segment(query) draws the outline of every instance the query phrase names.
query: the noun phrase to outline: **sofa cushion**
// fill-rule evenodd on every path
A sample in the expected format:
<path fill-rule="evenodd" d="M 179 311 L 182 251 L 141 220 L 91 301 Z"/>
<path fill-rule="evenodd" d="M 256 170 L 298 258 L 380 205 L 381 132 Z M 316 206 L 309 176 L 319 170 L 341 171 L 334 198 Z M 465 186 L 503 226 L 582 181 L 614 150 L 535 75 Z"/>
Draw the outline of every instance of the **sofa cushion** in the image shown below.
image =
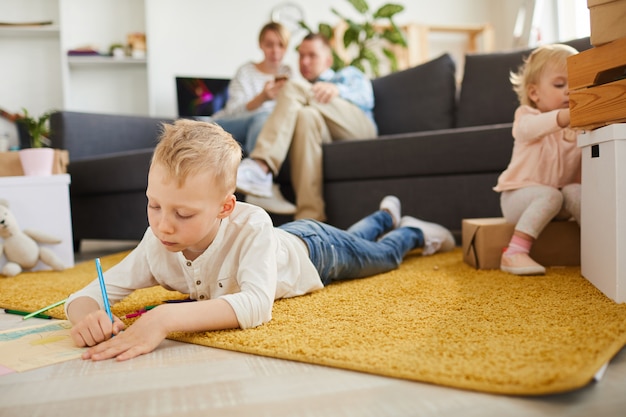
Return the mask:
<path fill-rule="evenodd" d="M 460 93 L 456 124 L 457 127 L 476 126 L 503 123 L 509 123 L 513 121 L 514 113 L 519 103 L 517 96 L 512 87 L 510 80 L 510 73 L 518 70 L 533 48 L 501 53 L 475 54 L 468 54 L 465 58 L 464 74 Z M 563 42 L 581 51 L 590 48 L 589 37 Z"/>
<path fill-rule="evenodd" d="M 581 38 L 563 42 L 565 44 L 571 46 L 577 50 L 577 51 L 581 52 L 591 48 L 592 46 L 590 41 L 590 37 L 583 37 L 585 38 Z"/>
<path fill-rule="evenodd" d="M 502 123 L 509 123 L 513 121 L 514 112 L 518 105 L 518 100 L 509 79 L 511 71 L 516 71 L 523 62 L 524 57 L 530 54 L 529 49 L 503 53 L 471 54 L 465 56 L 464 72 L 460 94 L 456 125 L 458 127 L 475 126 Z"/>
<path fill-rule="evenodd" d="M 324 183 L 329 183 L 349 181 L 357 182 L 378 179 L 462 175 L 471 175 L 484 172 L 502 172 L 509 162 L 514 140 L 511 135 L 512 123 L 504 124 L 399 134 L 382 136 L 374 140 L 335 141 L 323 145 L 323 157 Z"/>
<path fill-rule="evenodd" d="M 455 64 L 449 54 L 444 54 L 438 58 L 411 68 L 378 78 L 372 81 L 375 99 L 374 115 L 380 135 L 442 129 L 453 127 L 454 120 L 456 88 L 455 77 Z"/>
<path fill-rule="evenodd" d="M 70 190 L 72 197 L 91 195 L 98 195 L 135 192 L 145 193 L 147 185 L 147 178 L 153 152 L 153 148 L 140 149 L 114 153 L 99 156 L 82 158 L 71 162 L 68 169 L 72 179 Z"/>

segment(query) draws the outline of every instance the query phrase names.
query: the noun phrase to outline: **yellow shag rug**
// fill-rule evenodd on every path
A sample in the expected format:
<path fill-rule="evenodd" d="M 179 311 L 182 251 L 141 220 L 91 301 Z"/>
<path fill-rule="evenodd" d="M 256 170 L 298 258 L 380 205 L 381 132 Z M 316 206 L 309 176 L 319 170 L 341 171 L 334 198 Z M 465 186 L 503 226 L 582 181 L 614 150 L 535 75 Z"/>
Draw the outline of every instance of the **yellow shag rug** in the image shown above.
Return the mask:
<path fill-rule="evenodd" d="M 497 271 L 478 271 L 462 262 L 461 249 L 452 252 L 423 258 L 418 251 L 410 254 L 398 270 L 369 278 L 333 284 L 316 293 L 275 302 L 272 322 L 254 329 L 172 334 L 170 338 L 185 342 L 260 355 L 328 366 L 483 392 L 520 395 L 540 395 L 570 391 L 587 385 L 595 375 L 626 343 L 626 305 L 614 303 L 583 278 L 578 267 L 549 268 L 546 277 L 517 277 Z M 63 272 L 45 272 L 25 273 L 13 278 L 0 277 L 0 307 L 33 311 L 62 299 L 96 277 L 93 262 L 86 262 Z M 157 287 L 136 292 L 112 308 L 115 314 L 122 315 L 161 301 L 184 296 Z M 103 268 L 108 268 L 123 259 L 124 253 L 102 258 Z M 65 318 L 61 306 L 49 311 L 54 317 Z"/>

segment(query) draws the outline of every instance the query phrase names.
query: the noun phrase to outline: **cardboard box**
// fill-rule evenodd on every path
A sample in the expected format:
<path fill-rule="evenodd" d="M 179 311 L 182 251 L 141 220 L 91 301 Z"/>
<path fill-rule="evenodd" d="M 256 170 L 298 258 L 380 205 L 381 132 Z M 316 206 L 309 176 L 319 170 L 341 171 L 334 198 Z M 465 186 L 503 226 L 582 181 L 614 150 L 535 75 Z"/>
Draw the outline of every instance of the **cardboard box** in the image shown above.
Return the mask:
<path fill-rule="evenodd" d="M 23 176 L 24 172 L 19 157 L 18 152 L 13 151 L 11 152 L 0 152 L 0 177 L 7 176 Z M 53 165 L 53 174 L 62 174 L 67 173 L 67 166 L 69 162 L 69 154 L 67 150 L 63 150 L 55 149 L 55 159 Z"/>
<path fill-rule="evenodd" d="M 466 263 L 478 269 L 499 269 L 502 250 L 508 246 L 514 231 L 514 224 L 509 223 L 503 218 L 479 218 L 475 219 L 462 219 L 462 240 L 463 258 Z M 576 221 L 554 221 L 549 223 L 536 240 L 531 250 L 530 255 L 534 260 L 544 266 L 575 266 L 580 265 L 580 229 Z"/>
<path fill-rule="evenodd" d="M 567 59 L 571 124 L 573 128 L 589 130 L 610 124 L 626 121 L 626 80 L 623 75 L 626 70 L 626 38 L 622 38 L 606 44 L 584 51 L 572 56 Z"/>
<path fill-rule="evenodd" d="M 587 3 L 590 14 L 590 40 L 592 45 L 597 46 L 607 43 L 622 37 L 626 37 L 626 8 L 626 0 L 588 0 Z"/>
<path fill-rule="evenodd" d="M 581 274 L 611 299 L 619 303 L 626 302 L 626 163 L 626 124 L 614 124 L 589 132 L 578 135 L 578 146 L 582 148 L 581 242 Z"/>
<path fill-rule="evenodd" d="M 61 239 L 61 244 L 40 244 L 40 246 L 48 248 L 55 253 L 68 268 L 74 266 L 73 236 L 71 218 L 69 191 L 70 178 L 69 174 L 45 176 L 12 176 L 0 177 L 0 198 L 9 202 L 9 207 L 16 219 L 21 230 L 30 229 L 36 230 Z M 40 261 L 33 270 L 47 270 L 51 268 Z M 6 263 L 6 256 L 0 256 L 0 271 Z"/>

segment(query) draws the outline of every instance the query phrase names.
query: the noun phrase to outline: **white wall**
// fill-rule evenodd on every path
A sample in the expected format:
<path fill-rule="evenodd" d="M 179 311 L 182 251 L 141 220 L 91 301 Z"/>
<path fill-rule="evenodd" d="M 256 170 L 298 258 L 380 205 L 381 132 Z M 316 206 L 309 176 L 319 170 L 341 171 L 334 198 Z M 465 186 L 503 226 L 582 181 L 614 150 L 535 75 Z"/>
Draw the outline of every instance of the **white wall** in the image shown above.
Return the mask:
<path fill-rule="evenodd" d="M 150 115 L 176 117 L 175 75 L 182 75 L 230 78 L 241 64 L 248 60 L 260 60 L 262 56 L 256 41 L 259 29 L 270 20 L 272 8 L 287 2 L 283 0 L 145 0 L 147 33 L 149 53 L 149 73 Z M 387 2 L 405 4 L 405 10 L 394 18 L 398 24 L 413 23 L 439 25 L 480 25 L 489 23 L 495 28 L 495 50 L 507 50 L 513 48 L 513 30 L 518 10 L 525 0 L 367 0 L 373 11 Z M 545 43 L 571 39 L 586 35 L 572 27 L 559 27 L 559 20 L 556 15 L 571 9 L 574 3 L 586 4 L 586 0 L 536 0 L 544 5 L 541 21 L 543 28 L 541 41 Z M 347 0 L 288 0 L 304 10 L 304 19 L 311 27 L 316 27 L 319 22 L 336 23 L 339 19 L 330 11 L 332 7 L 353 18 L 359 17 Z M 465 36 L 452 34 L 433 34 L 429 37 L 430 59 L 448 51 L 456 61 L 458 73 L 462 72 L 464 53 L 467 40 Z M 305 33 L 301 31 L 293 34 L 292 44 L 286 59 L 297 74 L 297 56 L 294 48 Z"/>
<path fill-rule="evenodd" d="M 176 117 L 175 75 L 183 75 L 230 78 L 240 64 L 248 60 L 260 60 L 262 56 L 257 44 L 258 30 L 270 19 L 272 7 L 284 3 L 284 0 L 177 0 L 145 0 L 149 69 L 150 113 L 157 116 Z M 448 25 L 474 25 L 490 23 L 494 26 L 496 34 L 496 47 L 501 50 L 511 46 L 512 38 L 512 29 L 520 0 L 411 0 L 398 2 L 405 4 L 405 10 L 394 19 L 400 24 L 413 23 Z M 345 0 L 291 0 L 303 9 L 306 23 L 314 27 L 321 21 L 332 23 L 339 21 L 330 11 L 331 6 L 349 15 L 353 7 Z M 449 52 L 458 60 L 462 60 L 466 40 L 464 36 L 440 34 L 430 37 L 430 56 L 435 57 L 444 52 Z M 294 49 L 304 33 L 295 33 L 286 61 L 297 71 L 297 57 Z M 380 0 L 369 0 L 370 7 L 377 8 L 388 2 Z"/>
<path fill-rule="evenodd" d="M 96 111 L 176 117 L 175 75 L 183 75 L 230 78 L 241 64 L 248 60 L 261 60 L 261 55 L 257 43 L 258 30 L 270 19 L 272 9 L 287 0 L 0 0 L 0 21 L 52 20 L 60 26 L 60 33 L 24 34 L 14 37 L 11 32 L 0 33 L 0 107 L 14 113 L 26 107 L 34 114 L 61 108 L 83 111 Z M 471 25 L 492 24 L 495 31 L 495 46 L 497 50 L 510 49 L 513 44 L 513 28 L 518 9 L 526 0 L 388 0 L 406 5 L 406 9 L 395 18 L 398 24 Z M 113 42 L 123 41 L 127 32 L 146 30 L 148 47 L 148 66 L 69 66 L 66 54 L 67 49 L 92 43 L 104 50 Z M 354 18 L 358 17 L 347 0 L 289 0 L 303 8 L 306 23 L 314 27 L 320 22 L 337 23 L 338 19 L 330 12 L 331 6 Z M 458 70 L 462 71 L 466 39 L 464 35 L 432 34 L 429 39 L 429 54 L 432 59 L 448 51 L 456 61 Z M 560 22 L 573 20 L 564 13 L 574 2 L 584 10 L 587 0 L 542 0 L 546 3 L 563 5 L 558 12 Z M 294 33 L 287 60 L 297 74 L 297 57 L 294 49 L 304 33 Z M 0 135 L 8 134 L 16 143 L 17 137 L 5 121 L 0 126 Z M 579 32 L 568 37 L 563 31 L 566 25 L 560 24 L 559 35 L 563 40 L 585 35 Z M 367 0 L 375 10 L 387 1 L 381 0 Z M 543 37 L 544 43 L 559 40 Z"/>
<path fill-rule="evenodd" d="M 61 47 L 64 52 L 61 57 L 64 92 L 63 108 L 67 110 L 131 114 L 149 114 L 147 79 L 147 66 L 143 63 L 110 65 L 70 64 L 65 51 L 83 47 L 90 47 L 101 52 L 108 53 L 110 45 L 117 43 L 126 44 L 128 33 L 145 32 L 145 7 L 144 0 L 59 0 L 61 15 Z"/>

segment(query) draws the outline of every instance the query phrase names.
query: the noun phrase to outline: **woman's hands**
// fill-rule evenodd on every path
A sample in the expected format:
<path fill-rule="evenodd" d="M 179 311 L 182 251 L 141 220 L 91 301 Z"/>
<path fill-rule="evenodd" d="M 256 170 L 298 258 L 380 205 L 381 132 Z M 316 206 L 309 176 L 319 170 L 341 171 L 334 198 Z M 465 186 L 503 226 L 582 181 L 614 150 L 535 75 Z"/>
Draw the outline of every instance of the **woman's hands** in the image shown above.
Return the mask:
<path fill-rule="evenodd" d="M 287 78 L 280 78 L 278 79 L 269 81 L 264 85 L 264 89 L 261 93 L 265 99 L 265 101 L 271 100 L 275 100 L 279 93 L 281 89 L 287 81 Z"/>
<path fill-rule="evenodd" d="M 279 93 L 281 89 L 287 81 L 287 78 L 280 78 L 266 82 L 262 91 L 246 104 L 246 109 L 249 111 L 253 111 L 260 107 L 265 101 L 275 100 Z"/>

